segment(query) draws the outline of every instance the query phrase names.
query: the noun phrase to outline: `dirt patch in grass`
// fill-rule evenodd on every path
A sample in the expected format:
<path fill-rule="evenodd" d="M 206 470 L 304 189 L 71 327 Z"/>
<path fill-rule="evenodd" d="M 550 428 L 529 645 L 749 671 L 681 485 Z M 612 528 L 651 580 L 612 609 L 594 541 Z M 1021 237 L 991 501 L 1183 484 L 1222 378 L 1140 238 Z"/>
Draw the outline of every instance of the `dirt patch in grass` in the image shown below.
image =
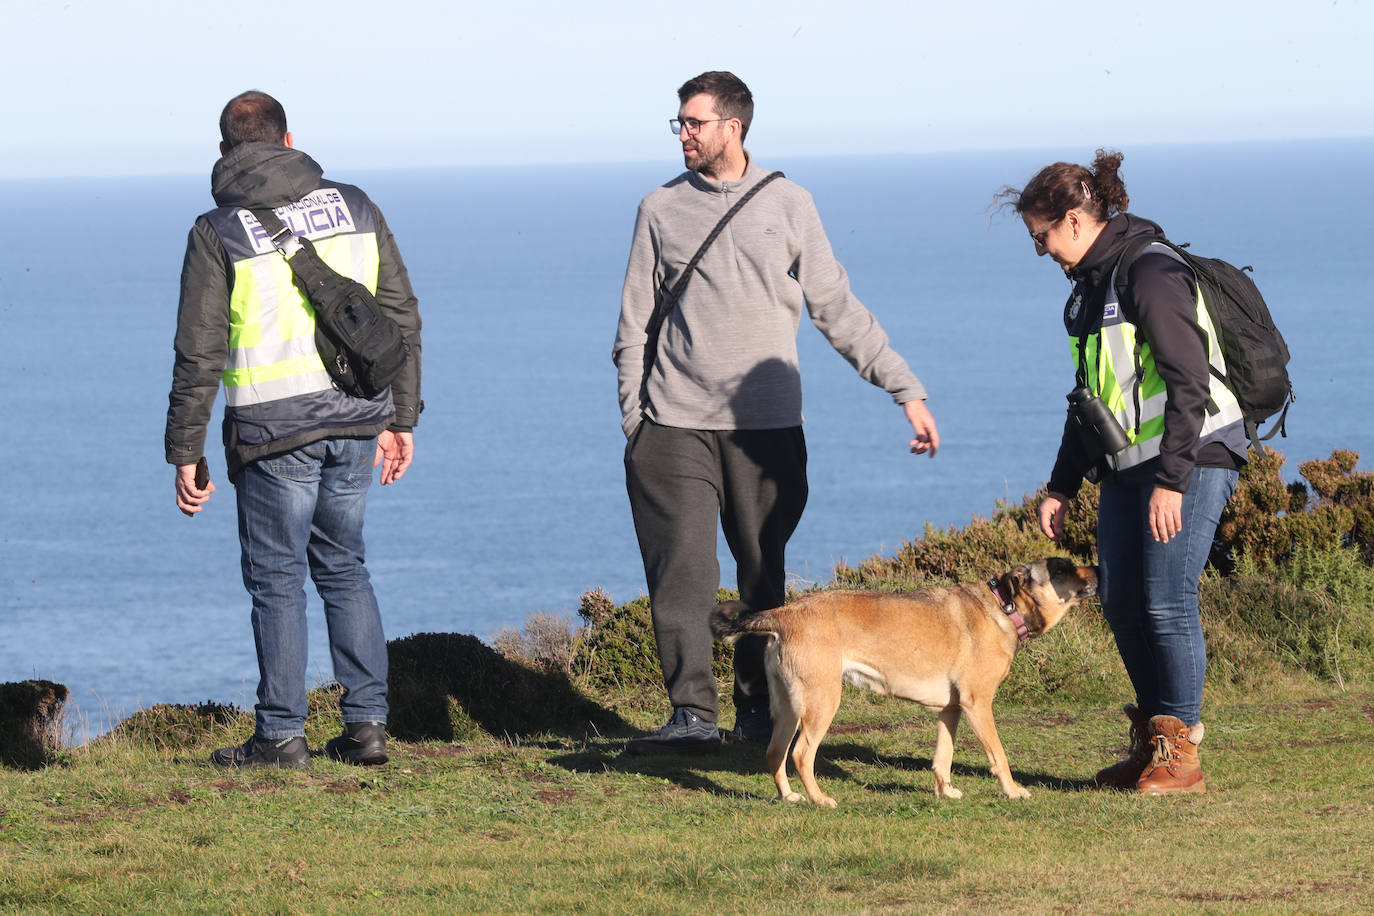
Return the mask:
<path fill-rule="evenodd" d="M 355 781 L 342 780 L 329 783 L 323 787 L 324 792 L 335 794 L 350 794 L 362 791 L 362 785 Z"/>
<path fill-rule="evenodd" d="M 573 801 L 578 797 L 578 793 L 574 790 L 570 789 L 540 789 L 535 792 L 535 798 L 542 802 L 549 804 L 564 804 Z"/>
<path fill-rule="evenodd" d="M 1331 708 L 1338 705 L 1338 700 L 1334 698 L 1326 698 L 1322 699 L 1314 699 L 1303 701 L 1300 705 L 1306 709 L 1324 709 Z"/>

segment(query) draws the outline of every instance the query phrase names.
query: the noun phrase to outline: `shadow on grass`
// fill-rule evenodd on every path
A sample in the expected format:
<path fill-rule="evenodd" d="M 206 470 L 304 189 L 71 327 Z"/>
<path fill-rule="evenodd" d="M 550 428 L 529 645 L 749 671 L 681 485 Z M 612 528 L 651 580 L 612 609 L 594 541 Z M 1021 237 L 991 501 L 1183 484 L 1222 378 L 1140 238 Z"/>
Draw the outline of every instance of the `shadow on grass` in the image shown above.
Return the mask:
<path fill-rule="evenodd" d="M 828 775 L 821 765 L 824 758 L 836 761 L 851 761 L 874 766 L 887 767 L 909 772 L 932 772 L 933 762 L 932 758 L 880 753 L 867 746 L 850 743 L 823 744 L 817 758 L 817 775 L 822 778 Z M 1028 789 L 1038 788 L 1060 791 L 1081 791 L 1095 788 L 1093 780 L 1038 772 L 1028 772 L 1017 768 L 1013 759 L 1011 767 L 1013 778 Z M 995 779 L 988 766 L 971 766 L 955 762 L 951 767 L 951 776 L 969 779 Z M 905 791 L 916 789 L 925 791 L 930 787 L 869 783 L 877 790 Z M 838 776 L 845 773 L 842 769 L 832 766 Z"/>
<path fill-rule="evenodd" d="M 678 754 L 655 756 L 634 756 L 623 753 L 624 741 L 604 739 L 590 742 L 578 752 L 551 757 L 548 762 L 573 772 L 596 774 L 605 772 L 645 774 L 668 780 L 681 788 L 725 796 L 737 796 L 739 790 L 725 788 L 709 776 L 713 772 L 726 772 L 741 775 L 757 775 L 767 782 L 768 790 L 772 794 L 771 775 L 765 758 L 766 744 L 750 742 L 724 742 L 718 751 L 702 754 Z M 864 745 L 844 742 L 822 745 L 815 764 L 817 780 L 851 783 L 859 780 L 843 765 L 849 763 L 907 771 L 931 773 L 932 759 L 879 753 Z M 1013 767 L 1013 776 L 1023 787 L 1060 791 L 1080 791 L 1094 788 L 1091 779 L 1066 778 L 1052 774 L 1024 772 Z M 929 794 L 931 785 L 889 782 L 877 783 L 865 778 L 863 783 L 873 791 L 885 794 L 911 793 Z M 966 780 L 995 780 L 988 768 L 954 763 L 951 775 Z M 789 757 L 789 777 L 795 780 L 796 774 Z"/>
<path fill-rule="evenodd" d="M 390 668 L 388 733 L 403 741 L 463 741 L 484 735 L 520 739 L 544 735 L 584 738 L 633 730 L 623 718 L 582 694 L 562 671 L 532 668 L 508 659 L 473 636 L 462 634 L 418 634 L 388 642 Z"/>
<path fill-rule="evenodd" d="M 604 739 L 590 742 L 580 751 L 550 758 L 547 762 L 573 772 L 595 774 L 611 772 L 644 774 L 667 780 L 682 788 L 723 796 L 739 796 L 739 790 L 724 787 L 710 777 L 711 772 L 723 772 L 741 775 L 766 774 L 765 745 L 761 743 L 724 741 L 716 751 L 692 754 L 630 755 L 623 753 L 625 740 Z"/>

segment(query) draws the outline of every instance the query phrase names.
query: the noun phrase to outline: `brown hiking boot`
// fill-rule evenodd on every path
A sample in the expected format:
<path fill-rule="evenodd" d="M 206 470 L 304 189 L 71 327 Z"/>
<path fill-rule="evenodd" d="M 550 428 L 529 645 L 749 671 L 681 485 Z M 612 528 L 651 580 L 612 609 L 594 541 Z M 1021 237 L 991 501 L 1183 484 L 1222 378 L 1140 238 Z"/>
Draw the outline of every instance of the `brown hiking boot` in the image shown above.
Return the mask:
<path fill-rule="evenodd" d="M 1100 770 L 1095 775 L 1095 783 L 1100 788 L 1109 789 L 1134 790 L 1140 777 L 1152 759 L 1153 747 L 1150 735 L 1148 718 L 1133 704 L 1128 703 L 1123 706 L 1122 711 L 1130 719 L 1128 756 L 1114 764 Z"/>
<path fill-rule="evenodd" d="M 1171 716 L 1154 716 L 1149 723 L 1153 752 L 1152 759 L 1137 783 L 1137 789 L 1141 794 L 1153 796 L 1188 793 L 1202 793 L 1206 791 L 1197 748 L 1188 729 L 1179 718 Z M 1197 739 L 1201 741 L 1201 728 L 1197 727 Z"/>

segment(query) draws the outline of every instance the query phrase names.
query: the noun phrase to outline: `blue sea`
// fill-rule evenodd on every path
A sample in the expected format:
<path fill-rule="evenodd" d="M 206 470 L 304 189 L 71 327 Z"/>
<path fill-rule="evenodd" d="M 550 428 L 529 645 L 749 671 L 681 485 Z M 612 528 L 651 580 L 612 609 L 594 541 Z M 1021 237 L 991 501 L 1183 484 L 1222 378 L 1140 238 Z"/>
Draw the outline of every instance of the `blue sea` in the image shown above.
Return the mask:
<path fill-rule="evenodd" d="M 246 597 L 240 580 L 233 496 L 217 446 L 219 407 L 210 434 L 210 460 L 221 490 L 194 520 L 177 512 L 162 443 L 181 259 L 191 219 L 211 205 L 206 176 L 0 182 L 0 207 L 10 231 L 0 253 L 0 310 L 6 359 L 0 375 L 0 413 L 12 463 L 0 487 L 0 682 L 39 677 L 67 684 L 78 740 L 154 703 L 214 700 L 252 706 L 257 674 Z M 407 260 L 424 318 L 424 399 L 415 465 L 401 483 L 371 491 L 367 528 L 368 558 L 390 638 L 428 631 L 471 633 L 485 639 L 538 610 L 573 617 L 583 591 L 599 587 L 624 602 L 645 588 L 623 485 L 623 450 L 610 352 L 636 203 L 680 166 L 667 157 L 662 163 L 369 172 L 334 175 L 363 185 L 384 210 Z M 800 334 L 811 491 L 807 512 L 789 547 L 788 569 L 798 583 L 824 583 L 836 563 L 891 552 L 927 528 L 961 525 L 1039 487 L 1052 464 L 1072 374 L 1059 315 L 1068 284 L 1050 260 L 1036 258 L 1021 221 L 990 206 L 999 188 L 1020 185 L 1048 161 L 1090 159 L 1091 149 L 846 158 L 755 157 L 809 188 L 856 291 L 927 386 L 943 442 L 935 459 L 908 455 L 909 430 L 885 393 L 862 382 L 809 324 Z M 1286 476 L 1296 480 L 1298 463 L 1345 447 L 1374 457 L 1369 351 L 1374 339 L 1374 297 L 1361 277 L 1370 257 L 1373 139 L 1257 145 L 1165 146 L 1127 149 L 1124 171 L 1134 210 L 1198 251 L 1251 266 L 1290 345 L 1297 402 L 1290 413 Z M 312 677 L 329 678 L 322 615 L 312 594 Z M 726 586 L 734 570 L 722 544 Z"/>

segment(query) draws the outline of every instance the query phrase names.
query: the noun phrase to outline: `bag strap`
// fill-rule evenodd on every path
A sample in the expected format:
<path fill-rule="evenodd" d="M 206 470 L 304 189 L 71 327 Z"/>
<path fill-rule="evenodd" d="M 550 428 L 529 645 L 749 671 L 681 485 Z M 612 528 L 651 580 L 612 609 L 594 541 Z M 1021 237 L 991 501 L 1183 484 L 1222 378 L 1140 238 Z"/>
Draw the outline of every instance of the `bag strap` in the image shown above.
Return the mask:
<path fill-rule="evenodd" d="M 660 297 L 645 329 L 646 333 L 643 374 L 640 393 L 641 409 L 647 406 L 647 389 L 649 373 L 657 357 L 658 340 L 663 323 L 675 307 L 704 255 L 734 216 L 761 190 L 773 180 L 785 177 L 782 171 L 772 171 L 742 195 L 738 201 L 724 214 L 700 245 L 672 287 Z"/>
<path fill-rule="evenodd" d="M 273 209 L 269 208 L 248 209 L 268 234 L 268 240 L 283 256 L 289 262 L 291 258 L 302 246 L 300 240 L 282 222 Z"/>
<path fill-rule="evenodd" d="M 703 241 L 666 297 L 669 312 L 680 298 L 701 259 L 733 217 L 766 185 L 777 178 L 785 177 L 782 171 L 774 171 L 764 177 L 744 194 L 722 217 Z"/>

